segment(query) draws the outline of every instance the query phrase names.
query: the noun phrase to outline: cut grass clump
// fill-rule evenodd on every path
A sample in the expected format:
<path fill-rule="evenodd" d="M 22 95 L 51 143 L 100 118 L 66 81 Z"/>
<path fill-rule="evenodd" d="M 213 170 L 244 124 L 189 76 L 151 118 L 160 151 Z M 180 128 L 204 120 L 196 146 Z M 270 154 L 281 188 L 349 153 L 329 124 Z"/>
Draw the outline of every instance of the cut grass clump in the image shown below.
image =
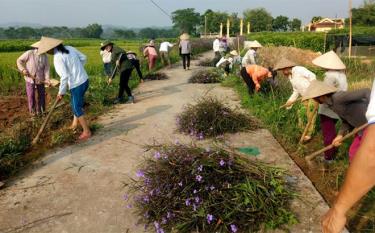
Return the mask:
<path fill-rule="evenodd" d="M 155 72 L 157 73 L 150 73 L 146 75 L 145 75 L 144 79 L 147 80 L 165 80 L 170 78 L 164 73 L 160 72 Z"/>
<path fill-rule="evenodd" d="M 52 146 L 57 146 L 69 143 L 72 143 L 76 141 L 76 137 L 74 131 L 70 129 L 66 128 L 55 131 L 53 131 L 51 137 L 51 142 Z"/>
<path fill-rule="evenodd" d="M 128 208 L 132 208 L 133 200 L 136 213 L 140 216 L 139 222 L 152 227 L 158 232 L 180 232 L 184 233 L 199 232 L 255 232 L 263 228 L 274 229 L 282 227 L 286 224 L 293 224 L 297 222 L 295 215 L 290 211 L 290 201 L 295 195 L 284 179 L 286 175 L 284 170 L 222 150 L 211 150 L 192 146 L 178 145 L 161 145 L 152 147 L 154 151 L 154 158 L 146 158 L 136 173 L 138 180 L 133 180 L 129 185 L 130 194 L 133 198 L 129 200 L 129 193 L 124 196 L 128 203 Z"/>
<path fill-rule="evenodd" d="M 255 119 L 245 114 L 233 110 L 226 106 L 216 98 L 212 97 L 204 97 L 199 99 L 195 105 L 190 104 L 185 107 L 183 112 L 177 116 L 177 126 L 179 131 L 196 137 L 199 139 L 204 139 L 204 137 L 216 137 L 221 136 L 225 133 L 234 133 L 242 131 L 257 129 L 259 124 Z"/>
<path fill-rule="evenodd" d="M 190 83 L 204 83 L 202 84 L 211 83 L 221 83 L 219 82 L 223 81 L 223 77 L 219 70 L 215 69 L 210 69 L 206 70 L 202 70 L 195 73 L 189 80 Z"/>
<path fill-rule="evenodd" d="M 209 67 L 213 67 L 214 65 L 214 61 L 212 59 L 206 58 L 207 59 L 203 59 L 199 61 L 198 65 L 200 66 Z"/>

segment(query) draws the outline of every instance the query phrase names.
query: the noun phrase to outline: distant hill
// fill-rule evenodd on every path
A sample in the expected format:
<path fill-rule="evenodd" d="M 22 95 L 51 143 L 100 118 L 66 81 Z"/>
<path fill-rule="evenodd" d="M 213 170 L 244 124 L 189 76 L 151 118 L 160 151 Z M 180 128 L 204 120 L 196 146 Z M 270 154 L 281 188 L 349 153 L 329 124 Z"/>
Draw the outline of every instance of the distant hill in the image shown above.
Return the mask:
<path fill-rule="evenodd" d="M 22 27 L 41 28 L 45 26 L 44 25 L 33 23 L 17 22 L 10 22 L 6 23 L 0 23 L 0 27 L 3 28 L 13 27 L 17 28 Z"/>

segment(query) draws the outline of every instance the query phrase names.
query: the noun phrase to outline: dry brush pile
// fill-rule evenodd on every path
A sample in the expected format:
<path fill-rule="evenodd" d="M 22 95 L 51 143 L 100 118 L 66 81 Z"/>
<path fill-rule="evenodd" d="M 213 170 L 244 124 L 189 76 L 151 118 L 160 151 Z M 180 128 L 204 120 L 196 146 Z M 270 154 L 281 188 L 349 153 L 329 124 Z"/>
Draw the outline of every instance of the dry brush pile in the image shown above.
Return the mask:
<path fill-rule="evenodd" d="M 233 133 L 241 131 L 252 130 L 259 128 L 259 123 L 251 117 L 245 114 L 235 111 L 228 107 L 216 98 L 207 96 L 199 99 L 195 105 L 190 104 L 184 107 L 183 112 L 177 116 L 177 127 L 180 132 L 188 134 L 201 140 L 207 137 L 220 137 L 225 133 Z"/>
<path fill-rule="evenodd" d="M 164 73 L 160 72 L 156 72 L 154 73 L 150 73 L 144 76 L 144 79 L 147 80 L 165 80 L 170 78 Z"/>
<path fill-rule="evenodd" d="M 128 208 L 134 208 L 139 217 L 139 224 L 145 224 L 145 228 L 151 226 L 157 233 L 172 232 L 254 232 L 263 228 L 270 229 L 279 228 L 286 224 L 292 224 L 298 222 L 289 207 L 294 194 L 285 180 L 285 172 L 270 165 L 233 154 L 224 150 L 213 150 L 176 144 L 178 145 L 163 145 L 150 147 L 154 150 L 154 158 L 146 158 L 136 173 L 138 179 L 130 181 L 130 193 L 125 195 Z"/>
<path fill-rule="evenodd" d="M 305 50 L 297 48 L 291 47 L 279 46 L 281 47 L 274 47 L 270 46 L 272 47 L 265 47 L 261 48 L 258 52 L 258 54 L 260 58 L 260 63 L 265 67 L 274 67 L 277 62 L 281 59 L 286 58 L 295 62 L 299 65 L 308 66 L 313 66 L 312 61 L 314 59 L 320 55 L 319 53 L 314 52 L 310 50 Z"/>

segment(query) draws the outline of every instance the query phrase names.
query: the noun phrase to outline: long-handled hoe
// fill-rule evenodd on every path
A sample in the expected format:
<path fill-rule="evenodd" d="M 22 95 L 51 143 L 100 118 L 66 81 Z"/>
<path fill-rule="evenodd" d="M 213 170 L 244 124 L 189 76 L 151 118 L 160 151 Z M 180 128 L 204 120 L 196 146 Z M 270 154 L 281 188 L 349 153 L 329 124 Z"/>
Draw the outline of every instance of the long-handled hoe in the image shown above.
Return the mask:
<path fill-rule="evenodd" d="M 325 147 L 305 157 L 305 161 L 306 160 L 309 165 L 315 157 L 316 158 L 319 155 L 335 147 L 332 143 L 331 145 Z M 367 127 L 368 125 L 369 124 L 365 124 L 361 126 L 356 128 L 350 133 L 344 136 L 340 141 L 341 142 L 346 141 L 344 140 L 348 139 L 356 134 Z"/>

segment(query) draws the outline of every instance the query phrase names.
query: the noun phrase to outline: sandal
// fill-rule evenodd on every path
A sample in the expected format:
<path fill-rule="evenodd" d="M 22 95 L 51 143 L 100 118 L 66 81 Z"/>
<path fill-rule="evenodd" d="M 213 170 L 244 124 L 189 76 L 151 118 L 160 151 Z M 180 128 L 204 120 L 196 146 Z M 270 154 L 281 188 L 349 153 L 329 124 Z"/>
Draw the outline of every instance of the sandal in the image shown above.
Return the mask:
<path fill-rule="evenodd" d="M 92 136 L 90 132 L 90 134 L 86 134 L 82 133 L 79 137 L 78 139 L 81 141 L 86 141 L 87 140 Z"/>

